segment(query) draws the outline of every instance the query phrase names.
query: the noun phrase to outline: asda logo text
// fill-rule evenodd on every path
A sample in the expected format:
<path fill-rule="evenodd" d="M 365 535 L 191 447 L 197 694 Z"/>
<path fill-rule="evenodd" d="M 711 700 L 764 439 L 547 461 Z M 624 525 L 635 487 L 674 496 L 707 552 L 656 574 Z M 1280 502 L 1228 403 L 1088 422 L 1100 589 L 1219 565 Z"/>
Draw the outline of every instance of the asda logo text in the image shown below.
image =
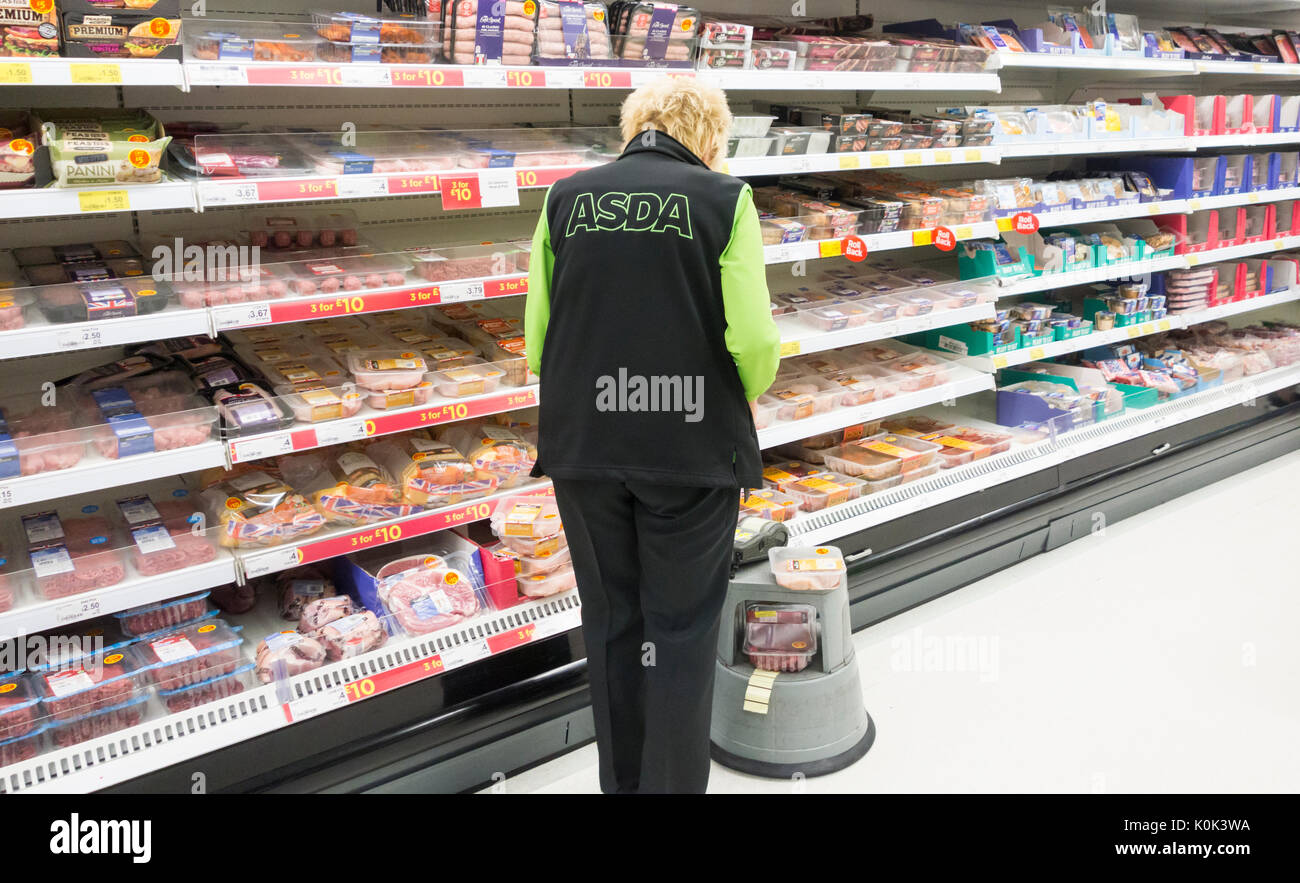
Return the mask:
<path fill-rule="evenodd" d="M 571 236 L 578 231 L 619 231 L 660 233 L 673 232 L 685 239 L 692 239 L 688 197 L 680 194 L 671 194 L 662 197 L 654 193 L 630 193 L 608 192 L 598 195 L 588 192 L 577 195 L 567 228 L 567 235 Z"/>
<path fill-rule="evenodd" d="M 56 820 L 51 825 L 50 852 L 55 855 L 110 854 L 130 855 L 135 864 L 149 863 L 151 856 L 151 820 L 105 820 L 81 819 L 77 813 L 72 813 L 68 820 Z"/>
<path fill-rule="evenodd" d="M 703 415 L 703 376 L 658 375 L 650 377 L 628 374 L 626 369 L 620 368 L 617 376 L 603 375 L 596 379 L 596 408 L 602 412 L 682 412 L 687 423 L 699 422 Z"/>

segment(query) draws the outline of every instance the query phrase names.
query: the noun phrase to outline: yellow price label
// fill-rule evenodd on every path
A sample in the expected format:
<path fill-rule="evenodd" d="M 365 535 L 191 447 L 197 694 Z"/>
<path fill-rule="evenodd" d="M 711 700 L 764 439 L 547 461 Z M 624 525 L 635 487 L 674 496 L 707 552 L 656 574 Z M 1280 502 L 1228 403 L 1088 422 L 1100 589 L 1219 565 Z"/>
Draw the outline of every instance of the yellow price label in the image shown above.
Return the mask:
<path fill-rule="evenodd" d="M 1139 336 L 1139 330 L 1137 326 L 1130 326 L 1127 330 L 1127 335 L 1130 339 Z"/>
<path fill-rule="evenodd" d="M 948 163 L 952 162 L 952 156 L 950 151 L 944 150 L 936 150 L 933 155 L 935 163 Z"/>
<path fill-rule="evenodd" d="M 129 194 L 125 189 L 124 190 L 83 191 L 78 193 L 79 208 L 80 212 L 102 212 L 125 211 L 130 210 Z"/>
<path fill-rule="evenodd" d="M 904 153 L 903 160 L 904 165 L 918 165 L 922 164 L 922 158 L 921 154 L 914 152 Z"/>
<path fill-rule="evenodd" d="M 1187 260 L 1188 266 L 1196 266 L 1200 263 L 1200 259 L 1198 255 L 1188 255 Z"/>
<path fill-rule="evenodd" d="M 888 167 L 891 161 L 887 155 L 877 153 L 870 156 L 870 163 L 871 167 Z"/>
<path fill-rule="evenodd" d="M 964 153 L 965 162 L 977 162 L 981 161 L 983 156 L 981 150 L 973 149 L 967 149 Z"/>
<path fill-rule="evenodd" d="M 1199 199 L 1192 199 L 1189 203 L 1189 207 L 1193 210 L 1199 210 L 1203 207 L 1203 202 Z"/>
<path fill-rule="evenodd" d="M 955 237 L 960 240 L 972 238 L 973 231 L 970 226 L 957 227 L 955 231 Z"/>
<path fill-rule="evenodd" d="M 1033 360 L 1039 360 L 1045 358 L 1045 350 L 1041 347 L 1035 347 L 1030 350 L 1030 358 Z"/>
<path fill-rule="evenodd" d="M 122 80 L 120 65 L 113 63 L 71 63 L 70 68 L 70 83 L 91 85 L 98 84 L 121 84 Z"/>
<path fill-rule="evenodd" d="M 729 163 L 724 161 L 721 165 L 720 171 L 724 174 L 730 174 L 730 170 Z"/>
<path fill-rule="evenodd" d="M 1006 232 L 1011 231 L 1013 227 L 1012 220 L 1010 217 L 996 218 L 996 227 L 999 232 Z"/>
<path fill-rule="evenodd" d="M 1150 215 L 1158 215 L 1161 211 L 1161 206 L 1158 204 L 1149 204 L 1147 208 L 1147 213 Z"/>
<path fill-rule="evenodd" d="M 801 350 L 799 341 L 790 341 L 781 343 L 779 356 L 782 358 L 799 355 Z"/>
<path fill-rule="evenodd" d="M 1008 364 L 1008 361 L 1005 355 L 997 355 L 993 357 L 993 364 L 996 369 L 1006 368 Z"/>
<path fill-rule="evenodd" d="M 859 157 L 851 155 L 839 156 L 838 164 L 840 169 L 855 169 L 860 167 L 860 161 Z"/>
<path fill-rule="evenodd" d="M 1259 203 L 1261 198 L 1259 193 L 1253 193 L 1248 194 L 1248 202 L 1253 203 Z"/>
<path fill-rule="evenodd" d="M 1141 331 L 1144 335 L 1153 333 L 1155 329 L 1153 325 L 1149 323 L 1141 326 Z"/>
<path fill-rule="evenodd" d="M 824 240 L 819 243 L 819 254 L 822 258 L 842 256 L 842 240 L 834 239 L 832 240 Z"/>
<path fill-rule="evenodd" d="M 0 83 L 9 84 L 28 84 L 32 83 L 31 63 L 21 62 L 0 63 Z"/>
<path fill-rule="evenodd" d="M 918 229 L 913 232 L 913 246 L 920 246 L 929 245 L 932 241 L 932 231 L 928 229 Z"/>
<path fill-rule="evenodd" d="M 1273 242 L 1273 248 L 1276 250 L 1281 250 L 1284 246 L 1284 241 L 1279 239 Z"/>
<path fill-rule="evenodd" d="M 1166 331 L 1170 330 L 1171 324 L 1169 320 L 1165 319 L 1166 320 L 1160 320 L 1157 324 L 1157 328 L 1161 331 Z"/>

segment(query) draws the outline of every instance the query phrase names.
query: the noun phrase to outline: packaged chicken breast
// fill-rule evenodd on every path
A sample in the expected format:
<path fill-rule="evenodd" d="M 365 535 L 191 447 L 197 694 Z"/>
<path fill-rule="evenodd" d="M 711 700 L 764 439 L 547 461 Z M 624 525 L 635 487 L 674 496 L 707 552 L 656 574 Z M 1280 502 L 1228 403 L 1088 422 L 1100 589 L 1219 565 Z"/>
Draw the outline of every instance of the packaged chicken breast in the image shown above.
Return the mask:
<path fill-rule="evenodd" d="M 391 475 L 364 452 L 343 448 L 331 448 L 284 457 L 280 461 L 280 467 L 286 481 L 310 498 L 319 513 L 329 521 L 350 524 L 361 524 L 410 514 L 415 508 L 400 501 L 400 494 Z"/>
<path fill-rule="evenodd" d="M 483 496 L 497 490 L 499 480 L 495 474 L 476 469 L 456 448 L 446 443 L 434 440 L 422 432 L 409 435 L 382 439 L 367 446 L 365 452 L 391 474 L 403 502 L 415 506 L 438 506 L 449 505 Z"/>

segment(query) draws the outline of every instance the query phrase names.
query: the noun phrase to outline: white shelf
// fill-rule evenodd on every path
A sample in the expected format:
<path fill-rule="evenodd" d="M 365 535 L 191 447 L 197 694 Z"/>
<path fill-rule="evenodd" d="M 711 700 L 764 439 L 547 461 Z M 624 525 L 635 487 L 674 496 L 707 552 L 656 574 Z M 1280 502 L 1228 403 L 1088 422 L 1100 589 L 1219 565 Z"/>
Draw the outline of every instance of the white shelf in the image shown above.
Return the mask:
<path fill-rule="evenodd" d="M 844 239 L 824 239 L 768 245 L 764 246 L 765 264 L 776 264 L 842 256 L 844 252 Z M 866 234 L 859 237 L 866 247 L 868 253 L 932 245 L 934 229 L 920 229 L 896 231 L 888 233 Z M 993 220 L 951 228 L 956 241 L 998 237 L 997 224 Z"/>
<path fill-rule="evenodd" d="M 48 751 L 31 760 L 0 768 L 0 793 L 88 793 L 288 727 L 295 723 L 462 667 L 571 630 L 581 624 L 581 605 L 576 590 L 546 598 L 527 601 L 502 611 L 484 613 L 460 625 L 420 637 L 392 637 L 380 648 L 353 658 L 332 663 L 279 683 L 258 685 L 226 699 L 170 714 L 155 696 L 145 704 L 149 720 L 136 726 L 68 748 Z M 261 634 L 245 634 L 246 657 L 250 659 Z"/>
<path fill-rule="evenodd" d="M 1259 147 L 1300 143 L 1300 132 L 1273 132 L 1269 133 L 1251 133 L 1202 136 L 1193 137 L 1189 139 L 1193 147 L 1201 149 L 1214 148 L 1234 148 Z"/>
<path fill-rule="evenodd" d="M 975 163 L 997 164 L 1000 160 L 999 151 L 993 147 L 950 148 L 851 152 L 732 158 L 727 160 L 723 171 L 738 177 L 841 171 L 858 169 L 903 168 L 942 166 Z"/>
<path fill-rule="evenodd" d="M 35 188 L 0 190 L 0 220 L 114 212 L 177 209 L 196 210 L 195 186 L 189 181 L 165 181 L 151 184 L 96 185 L 73 188 Z"/>
<path fill-rule="evenodd" d="M 999 151 L 1002 158 L 1046 157 L 1067 155 L 1168 152 L 1189 151 L 1195 149 L 1194 139 L 1178 136 L 1171 137 L 1122 139 L 1118 138 L 1075 141 L 1044 141 L 1006 142 L 994 145 Z"/>
<path fill-rule="evenodd" d="M 1245 377 L 1238 381 L 1144 409 L 1131 409 L 1127 414 L 1032 445 L 1015 447 L 1006 453 L 943 471 L 930 477 L 816 513 L 802 514 L 786 524 L 794 538 L 804 545 L 826 543 L 1064 462 L 1141 436 L 1160 429 L 1253 400 L 1268 393 L 1300 383 L 1300 367 L 1295 365 Z"/>
<path fill-rule="evenodd" d="M 1244 313 L 1257 311 L 1300 300 L 1300 285 L 1287 291 L 1228 303 L 1198 311 L 1180 314 L 1174 317 L 1183 320 L 1182 324 L 1187 327 Z"/>
<path fill-rule="evenodd" d="M 1132 261 L 1081 270 L 1052 273 L 1034 277 L 1005 280 L 1005 284 L 999 293 L 999 298 L 1010 297 L 1109 280 L 1187 267 L 1186 255 L 1174 255 L 1147 260 Z"/>
<path fill-rule="evenodd" d="M 1186 327 L 1182 314 L 1146 323 L 1100 331 L 1065 340 L 1055 341 L 1034 347 L 1026 347 L 1001 354 L 962 357 L 962 363 L 976 370 L 991 372 L 999 369 L 1055 357 L 1095 347 L 1179 328 Z"/>
<path fill-rule="evenodd" d="M 992 375 L 972 371 L 953 362 L 948 368 L 951 378 L 947 383 L 935 387 L 902 394 L 854 407 L 840 407 L 828 412 L 803 419 L 776 423 L 758 432 L 760 447 L 764 449 L 881 418 L 928 405 L 951 400 L 976 392 L 994 388 Z"/>
<path fill-rule="evenodd" d="M 1034 69 L 1059 69 L 1082 70 L 1097 73 L 1126 73 L 1130 72 L 1172 75 L 1189 75 L 1197 72 L 1194 62 L 1186 59 L 1168 59 L 1090 55 L 1032 53 L 1001 51 L 996 55 L 1003 69 L 1023 68 Z"/>
<path fill-rule="evenodd" d="M 124 582 L 102 589 L 55 600 L 22 605 L 0 615 L 0 641 L 61 626 L 234 583 L 237 579 L 234 557 L 218 548 L 216 558 L 211 562 L 150 577 L 133 576 Z"/>
<path fill-rule="evenodd" d="M 212 440 L 202 444 L 173 450 L 113 459 L 102 457 L 87 443 L 87 453 L 77 465 L 71 468 L 0 480 L 0 509 L 22 506 L 81 493 L 135 484 L 151 480 L 226 465 L 225 447 L 220 441 Z"/>
<path fill-rule="evenodd" d="M 984 303 L 958 309 L 939 311 L 920 316 L 899 318 L 888 322 L 876 323 L 829 332 L 799 331 L 808 326 L 796 325 L 796 321 L 782 322 L 783 317 L 778 317 L 778 327 L 784 328 L 781 345 L 781 357 L 788 357 L 901 336 L 942 327 L 993 318 L 995 311 L 994 303 Z"/>
<path fill-rule="evenodd" d="M 211 327 L 207 309 L 186 310 L 173 305 L 157 313 L 94 322 L 52 323 L 34 321 L 19 329 L 0 332 L 0 359 L 135 343 L 189 335 L 206 335 Z"/>
<path fill-rule="evenodd" d="M 185 81 L 181 63 L 175 60 L 159 59 L 115 59 L 108 61 L 68 58 L 0 58 L 0 86 L 8 87 L 13 86 L 172 86 L 183 89 Z"/>

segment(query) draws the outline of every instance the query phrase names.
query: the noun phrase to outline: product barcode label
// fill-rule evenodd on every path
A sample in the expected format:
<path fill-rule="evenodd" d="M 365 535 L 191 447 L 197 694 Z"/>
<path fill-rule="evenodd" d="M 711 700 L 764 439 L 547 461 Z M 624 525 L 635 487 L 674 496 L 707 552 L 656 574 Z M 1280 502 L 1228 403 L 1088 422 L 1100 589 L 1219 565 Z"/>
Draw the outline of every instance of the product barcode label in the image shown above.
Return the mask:
<path fill-rule="evenodd" d="M 190 641 L 184 635 L 175 635 L 152 642 L 150 646 L 154 653 L 161 662 L 168 663 L 180 661 L 197 655 L 198 651 Z"/>
<path fill-rule="evenodd" d="M 101 604 L 99 599 L 95 597 L 82 597 L 73 601 L 55 608 L 55 619 L 58 624 L 65 624 L 99 616 L 101 612 Z"/>
<path fill-rule="evenodd" d="M 133 538 L 138 548 L 142 553 L 146 554 L 175 548 L 175 543 L 166 527 L 159 524 L 151 527 L 141 528 L 132 532 Z"/>

